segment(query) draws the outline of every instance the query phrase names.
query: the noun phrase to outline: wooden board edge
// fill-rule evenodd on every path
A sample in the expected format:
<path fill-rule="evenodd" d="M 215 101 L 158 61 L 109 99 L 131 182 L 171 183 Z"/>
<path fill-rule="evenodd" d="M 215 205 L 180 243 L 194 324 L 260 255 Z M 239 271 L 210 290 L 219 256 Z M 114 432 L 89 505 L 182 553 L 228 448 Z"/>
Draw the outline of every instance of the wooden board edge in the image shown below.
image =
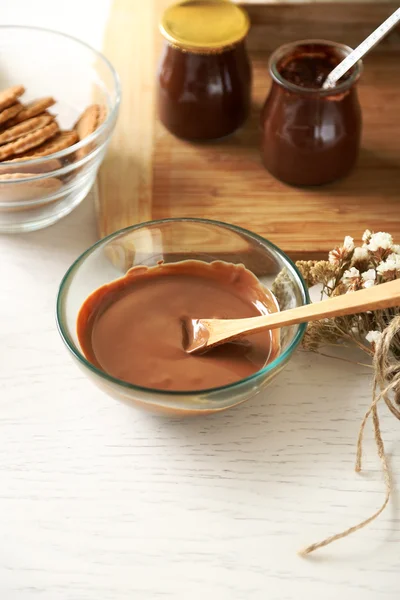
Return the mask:
<path fill-rule="evenodd" d="M 96 208 L 97 212 L 98 232 L 101 237 L 125 226 L 129 222 L 133 224 L 150 219 L 152 191 L 152 162 L 154 127 L 154 64 L 155 58 L 154 27 L 155 11 L 154 0 L 113 0 L 104 38 L 103 50 L 106 57 L 110 60 L 120 77 L 122 89 L 122 101 L 116 126 L 105 158 L 99 174 L 99 195 Z"/>

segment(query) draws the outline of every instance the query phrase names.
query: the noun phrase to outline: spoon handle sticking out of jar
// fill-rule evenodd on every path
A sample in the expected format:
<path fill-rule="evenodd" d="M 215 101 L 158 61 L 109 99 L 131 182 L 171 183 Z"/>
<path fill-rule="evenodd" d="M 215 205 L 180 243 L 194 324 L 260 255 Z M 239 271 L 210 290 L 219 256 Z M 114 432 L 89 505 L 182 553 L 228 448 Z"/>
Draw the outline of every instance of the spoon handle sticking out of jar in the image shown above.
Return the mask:
<path fill-rule="evenodd" d="M 388 34 L 390 30 L 394 28 L 400 21 L 400 8 L 399 8 L 374 31 L 336 67 L 327 77 L 321 88 L 324 89 L 329 89 L 334 87 L 339 79 Z"/>

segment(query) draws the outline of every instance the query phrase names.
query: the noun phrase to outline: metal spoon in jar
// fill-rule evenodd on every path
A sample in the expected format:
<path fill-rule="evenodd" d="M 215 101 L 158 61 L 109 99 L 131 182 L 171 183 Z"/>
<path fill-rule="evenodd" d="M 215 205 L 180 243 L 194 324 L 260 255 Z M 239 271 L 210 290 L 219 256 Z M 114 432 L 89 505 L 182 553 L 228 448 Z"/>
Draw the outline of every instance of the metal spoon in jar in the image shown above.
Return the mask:
<path fill-rule="evenodd" d="M 321 88 L 324 89 L 328 89 L 333 88 L 341 77 L 388 34 L 390 30 L 394 28 L 400 21 L 400 8 L 399 8 L 374 31 L 336 67 L 327 77 Z"/>

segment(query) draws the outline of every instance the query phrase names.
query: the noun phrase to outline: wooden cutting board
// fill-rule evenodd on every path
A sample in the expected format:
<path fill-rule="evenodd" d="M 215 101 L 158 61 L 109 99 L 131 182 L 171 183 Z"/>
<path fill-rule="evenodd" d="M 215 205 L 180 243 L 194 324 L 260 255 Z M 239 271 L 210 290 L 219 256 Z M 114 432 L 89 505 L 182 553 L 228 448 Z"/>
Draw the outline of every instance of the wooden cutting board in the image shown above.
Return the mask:
<path fill-rule="evenodd" d="M 251 117 L 243 129 L 228 139 L 215 143 L 198 145 L 175 139 L 157 121 L 154 96 L 157 61 L 163 43 L 157 28 L 160 15 L 171 0 L 114 0 L 104 43 L 104 51 L 118 71 L 122 81 L 123 99 L 117 127 L 100 174 L 100 190 L 97 212 L 99 236 L 103 236 L 123 227 L 147 220 L 171 217 L 201 217 L 226 221 L 247 228 L 265 236 L 295 258 L 322 257 L 348 234 L 360 239 L 364 229 L 389 231 L 400 241 L 400 36 L 397 29 L 365 60 L 365 71 L 358 87 L 364 117 L 364 130 L 361 154 L 357 168 L 347 179 L 321 188 L 297 189 L 278 182 L 262 166 L 258 149 L 259 139 L 258 122 L 259 112 L 269 87 L 267 64 L 270 52 L 282 43 L 308 37 L 327 38 L 355 46 L 397 8 L 397 2 L 305 4 L 250 4 L 246 6 L 252 21 L 249 45 L 254 72 L 253 108 Z"/>

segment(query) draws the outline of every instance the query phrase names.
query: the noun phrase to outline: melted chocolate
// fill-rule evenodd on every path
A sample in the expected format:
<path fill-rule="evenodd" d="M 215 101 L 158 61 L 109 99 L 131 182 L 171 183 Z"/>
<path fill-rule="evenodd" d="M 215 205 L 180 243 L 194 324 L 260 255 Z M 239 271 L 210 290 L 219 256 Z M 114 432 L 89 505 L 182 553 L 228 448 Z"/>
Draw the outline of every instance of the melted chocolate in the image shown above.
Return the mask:
<path fill-rule="evenodd" d="M 264 164 L 271 174 L 285 183 L 298 186 L 313 186 L 325 184 L 343 177 L 349 173 L 357 161 L 361 134 L 361 112 L 355 86 L 349 84 L 348 89 L 334 89 L 328 93 L 318 91 L 327 75 L 342 58 L 333 47 L 320 44 L 300 45 L 294 52 L 277 63 L 277 70 L 289 83 L 293 83 L 303 89 L 296 91 L 283 83 L 273 80 L 270 91 L 261 114 L 261 153 Z"/>
<path fill-rule="evenodd" d="M 190 140 L 209 140 L 221 138 L 232 133 L 243 124 L 249 113 L 251 89 L 251 69 L 244 42 L 240 42 L 232 48 L 217 53 L 201 54 L 181 50 L 166 43 L 159 70 L 158 79 L 158 107 L 160 120 L 169 131 L 178 137 Z"/>
<path fill-rule="evenodd" d="M 294 53 L 280 60 L 277 65 L 277 70 L 284 79 L 300 87 L 306 88 L 317 89 L 321 88 L 330 72 L 340 63 L 343 57 L 340 57 L 334 47 L 326 46 L 316 48 L 312 45 L 304 45 L 298 47 Z M 352 69 L 341 78 L 340 84 L 351 76 Z"/>
<path fill-rule="evenodd" d="M 134 267 L 124 277 L 102 287 L 91 294 L 80 309 L 77 325 L 78 338 L 84 354 L 93 365 L 118 379 L 147 388 L 175 391 L 192 391 L 223 386 L 245 378 L 259 370 L 276 357 L 279 349 L 279 335 L 277 331 L 254 334 L 238 342 L 222 345 L 202 355 L 187 354 L 184 347 L 183 324 L 187 318 L 238 318 L 256 316 L 276 311 L 276 305 L 268 291 L 260 285 L 256 277 L 242 266 L 221 262 L 182 261 L 178 263 L 161 264 L 155 267 Z"/>

